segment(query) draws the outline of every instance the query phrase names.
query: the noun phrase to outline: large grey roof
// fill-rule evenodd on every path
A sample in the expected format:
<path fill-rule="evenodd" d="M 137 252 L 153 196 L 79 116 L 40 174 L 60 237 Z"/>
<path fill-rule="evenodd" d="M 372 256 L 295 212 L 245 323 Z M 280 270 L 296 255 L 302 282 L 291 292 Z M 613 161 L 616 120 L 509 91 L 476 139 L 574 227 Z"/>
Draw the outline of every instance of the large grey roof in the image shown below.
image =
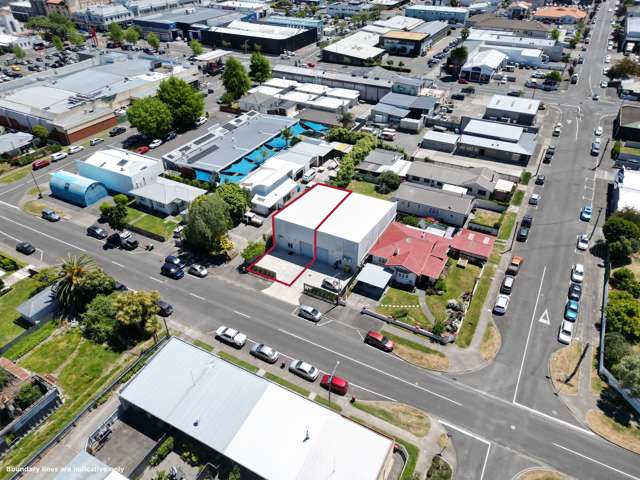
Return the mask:
<path fill-rule="evenodd" d="M 467 195 L 462 195 L 444 190 L 418 185 L 407 182 L 403 182 L 398 189 L 393 195 L 394 199 L 407 201 L 423 205 L 428 205 L 442 210 L 446 210 L 466 215 L 468 215 L 473 205 L 474 197 Z"/>
<path fill-rule="evenodd" d="M 403 118 L 407 116 L 411 113 L 409 110 L 400 108 L 390 105 L 382 103 L 378 103 L 372 108 L 371 112 L 378 112 L 382 113 L 396 117 Z"/>
<path fill-rule="evenodd" d="M 433 36 L 437 34 L 443 30 L 449 28 L 448 22 L 442 21 L 432 21 L 430 22 L 426 22 L 411 30 L 412 32 L 425 33 Z"/>
<path fill-rule="evenodd" d="M 127 478 L 115 471 L 109 466 L 105 464 L 95 457 L 82 450 L 55 476 L 54 480 L 113 480 L 125 479 Z"/>
<path fill-rule="evenodd" d="M 409 175 L 421 178 L 430 179 L 451 185 L 466 186 L 476 183 L 488 191 L 493 191 L 498 177 L 489 169 L 485 167 L 475 168 L 453 168 L 420 161 L 413 161 L 407 173 Z"/>
<path fill-rule="evenodd" d="M 432 110 L 437 103 L 435 98 L 430 96 L 416 96 L 390 92 L 380 99 L 380 103 L 391 105 L 399 108 L 412 109 Z"/>
<path fill-rule="evenodd" d="M 524 155 L 532 155 L 535 149 L 535 134 L 523 133 L 518 142 L 513 142 L 464 134 L 460 136 L 459 144 L 469 145 L 481 148 L 490 149 Z"/>
<path fill-rule="evenodd" d="M 489 138 L 493 138 L 507 141 L 516 142 L 520 138 L 523 133 L 523 128 L 501 123 L 472 119 L 467 123 L 462 132 L 467 135 L 476 135 Z"/>
<path fill-rule="evenodd" d="M 131 191 L 131 194 L 166 205 L 176 200 L 180 200 L 185 202 L 190 203 L 198 197 L 207 193 L 206 190 L 182 183 L 161 177 L 158 177 L 155 182 L 147 184 Z"/>
<path fill-rule="evenodd" d="M 27 145 L 34 139 L 33 135 L 23 132 L 16 132 L 14 133 L 9 133 L 0 135 L 0 154 L 12 151 Z"/>
<path fill-rule="evenodd" d="M 287 65 L 275 65 L 272 70 L 273 76 L 277 78 L 279 74 L 287 74 L 298 75 L 311 78 L 309 79 L 320 78 L 325 78 L 332 80 L 343 82 L 353 83 L 361 85 L 366 85 L 384 88 L 390 88 L 392 82 L 388 80 L 372 78 L 371 77 L 367 78 L 357 75 L 350 75 L 337 72 L 325 71 Z"/>
<path fill-rule="evenodd" d="M 488 108 L 511 112 L 536 115 L 540 104 L 540 100 L 496 94 L 491 99 L 487 107 Z"/>

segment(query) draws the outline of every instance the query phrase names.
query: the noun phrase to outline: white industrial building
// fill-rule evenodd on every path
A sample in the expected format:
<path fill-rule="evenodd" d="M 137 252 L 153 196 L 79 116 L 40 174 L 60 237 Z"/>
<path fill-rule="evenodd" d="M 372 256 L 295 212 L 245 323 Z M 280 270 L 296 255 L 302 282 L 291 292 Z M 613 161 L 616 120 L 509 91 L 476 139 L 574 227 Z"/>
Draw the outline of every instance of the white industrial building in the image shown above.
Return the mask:
<path fill-rule="evenodd" d="M 460 73 L 460 77 L 468 81 L 482 82 L 486 83 L 490 81 L 494 74 L 503 66 L 507 59 L 505 54 L 495 49 L 483 50 L 477 50 L 470 55 L 467 61 L 463 66 Z"/>
<path fill-rule="evenodd" d="M 487 107 L 485 114 L 486 118 L 491 119 L 511 122 L 523 125 L 533 125 L 541 102 L 535 99 L 495 94 L 491 99 Z"/>
<path fill-rule="evenodd" d="M 258 169 L 249 174 L 244 180 L 240 182 L 240 186 L 246 189 L 251 194 L 251 209 L 261 215 L 267 215 L 275 209 L 281 208 L 297 188 L 298 184 L 292 178 L 297 176 L 303 169 L 304 165 L 284 160 L 277 157 L 273 157 L 269 159 Z"/>
<path fill-rule="evenodd" d="M 311 258 L 316 254 L 316 260 L 330 265 L 339 264 L 354 268 L 364 260 L 370 249 L 391 222 L 395 219 L 396 211 L 395 203 L 319 184 L 307 191 L 275 215 L 273 237 L 276 248 Z"/>

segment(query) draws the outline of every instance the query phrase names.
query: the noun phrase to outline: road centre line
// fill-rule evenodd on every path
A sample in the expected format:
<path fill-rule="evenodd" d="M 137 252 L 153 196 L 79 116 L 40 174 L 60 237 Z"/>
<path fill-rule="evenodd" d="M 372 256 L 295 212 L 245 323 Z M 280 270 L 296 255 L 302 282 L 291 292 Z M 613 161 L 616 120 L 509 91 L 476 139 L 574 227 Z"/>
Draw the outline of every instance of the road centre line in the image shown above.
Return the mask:
<path fill-rule="evenodd" d="M 203 297 L 194 293 L 190 292 L 189 291 L 189 295 L 191 295 L 191 296 L 200 300 L 206 301 L 204 300 L 207 300 Z"/>
<path fill-rule="evenodd" d="M 119 263 L 112 260 L 111 259 L 111 263 L 121 268 L 126 268 L 121 264 Z"/>
<path fill-rule="evenodd" d="M 1 231 L 0 230 L 0 234 L 1 234 L 17 242 L 18 242 L 22 241 L 20 239 L 13 236 L 5 232 Z"/>
<path fill-rule="evenodd" d="M 9 222 L 19 226 L 27 229 L 33 232 L 68 246 L 78 250 L 86 253 L 86 250 L 83 248 L 67 242 L 58 238 L 23 224 L 15 221 L 4 216 L 0 216 L 3 219 Z"/>
<path fill-rule="evenodd" d="M 161 284 L 165 283 L 161 280 L 149 275 L 147 275 L 147 279 L 148 278 L 158 283 L 163 283 Z"/>
<path fill-rule="evenodd" d="M 516 385 L 512 402 L 516 403 L 517 394 L 525 361 L 531 334 L 532 332 L 535 316 L 540 297 L 540 295 L 543 284 L 547 266 L 545 265 L 543 270 L 534 308 L 531 319 L 530 326 L 527 337 L 524 351 L 518 375 Z"/>
<path fill-rule="evenodd" d="M 8 207 L 19 210 L 19 207 L 15 205 L 13 205 L 3 201 L 0 201 L 0 204 L 2 204 Z"/>
<path fill-rule="evenodd" d="M 248 315 L 243 313 L 236 310 L 232 311 L 236 314 L 245 318 L 252 318 Z"/>
<path fill-rule="evenodd" d="M 407 380 L 393 375 L 370 365 L 339 352 L 328 348 L 305 338 L 283 329 L 279 328 L 278 331 L 315 346 L 353 362 L 361 366 L 368 368 L 388 377 L 392 378 L 405 384 L 430 394 L 454 404 L 461 407 L 465 406 L 460 403 L 447 397 L 420 386 Z"/>
<path fill-rule="evenodd" d="M 594 463 L 618 473 L 634 480 L 640 480 L 640 478 L 634 476 L 625 472 L 596 460 L 590 457 L 577 452 L 554 442 L 553 445 L 564 450 L 569 452 L 584 459 L 588 460 Z"/>

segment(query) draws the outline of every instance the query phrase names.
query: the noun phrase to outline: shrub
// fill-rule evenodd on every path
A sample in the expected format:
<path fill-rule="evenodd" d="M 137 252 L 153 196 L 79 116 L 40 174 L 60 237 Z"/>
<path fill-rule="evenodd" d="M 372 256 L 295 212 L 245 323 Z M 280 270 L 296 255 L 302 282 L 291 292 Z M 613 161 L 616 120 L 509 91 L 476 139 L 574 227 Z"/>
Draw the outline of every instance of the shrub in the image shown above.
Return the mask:
<path fill-rule="evenodd" d="M 43 396 L 43 392 L 37 384 L 33 383 L 30 383 L 23 386 L 20 390 L 18 394 L 15 399 L 15 403 L 23 410 L 27 409 L 30 406 Z"/>
<path fill-rule="evenodd" d="M 410 215 L 402 215 L 398 217 L 398 221 L 403 224 L 415 227 L 419 226 L 420 219 L 418 217 Z"/>
<path fill-rule="evenodd" d="M 440 321 L 436 321 L 432 328 L 432 334 L 440 336 L 444 333 L 445 329 L 445 325 L 444 323 Z"/>
<path fill-rule="evenodd" d="M 160 464 L 168 455 L 174 448 L 174 439 L 171 435 L 164 440 L 153 455 L 149 461 L 150 466 L 156 466 Z"/>
<path fill-rule="evenodd" d="M 636 281 L 635 276 L 631 270 L 627 268 L 621 268 L 616 270 L 611 277 L 610 282 L 611 286 L 619 290 L 627 291 L 632 295 L 637 298 L 640 292 L 640 284 Z"/>
<path fill-rule="evenodd" d="M 446 282 L 443 278 L 439 278 L 436 282 L 435 284 L 435 288 L 437 291 L 441 291 L 445 292 L 447 291 L 447 287 Z"/>
<path fill-rule="evenodd" d="M 630 351 L 629 345 L 623 335 L 617 332 L 606 333 L 605 339 L 604 360 L 605 367 L 611 371 L 614 372 L 621 359 L 625 357 Z"/>
<path fill-rule="evenodd" d="M 401 179 L 397 173 L 390 171 L 386 171 L 381 174 L 378 178 L 379 184 L 384 186 L 390 191 L 398 190 L 397 189 L 400 185 Z"/>

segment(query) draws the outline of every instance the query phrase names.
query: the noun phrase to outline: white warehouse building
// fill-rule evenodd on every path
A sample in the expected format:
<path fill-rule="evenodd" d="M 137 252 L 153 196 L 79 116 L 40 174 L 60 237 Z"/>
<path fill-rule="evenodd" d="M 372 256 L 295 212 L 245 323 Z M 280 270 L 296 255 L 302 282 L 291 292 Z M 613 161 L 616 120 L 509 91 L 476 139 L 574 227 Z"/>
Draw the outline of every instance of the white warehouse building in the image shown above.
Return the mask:
<path fill-rule="evenodd" d="M 336 264 L 347 265 L 354 268 L 364 260 L 371 248 L 396 216 L 396 203 L 383 200 L 319 184 L 307 191 L 275 215 L 273 236 L 276 248 L 311 258 L 317 255 L 316 260 L 331 265 Z"/>

